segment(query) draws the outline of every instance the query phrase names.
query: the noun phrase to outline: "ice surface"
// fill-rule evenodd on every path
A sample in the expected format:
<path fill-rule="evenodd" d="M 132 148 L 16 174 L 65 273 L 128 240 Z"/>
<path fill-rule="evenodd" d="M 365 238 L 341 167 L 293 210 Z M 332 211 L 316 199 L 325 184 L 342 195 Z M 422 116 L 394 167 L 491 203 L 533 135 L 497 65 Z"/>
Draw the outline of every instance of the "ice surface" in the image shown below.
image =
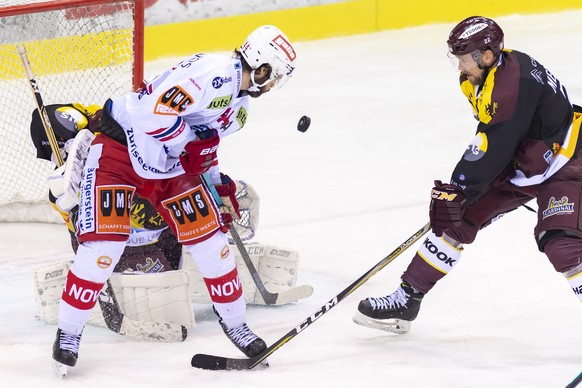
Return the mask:
<path fill-rule="evenodd" d="M 563 387 L 582 370 L 582 309 L 563 278 L 537 250 L 532 234 L 537 215 L 521 208 L 483 231 L 475 243 L 466 247 L 461 263 L 425 297 L 420 314 L 408 335 L 397 336 L 357 326 L 350 320 L 360 299 L 393 292 L 415 249 L 410 249 L 327 314 L 270 357 L 271 368 L 248 372 L 211 372 L 190 368 L 191 355 L 200 352 L 240 357 L 240 352 L 226 339 L 208 306 L 195 305 L 197 324 L 184 343 L 168 344 L 139 342 L 96 327 L 87 326 L 81 345 L 79 362 L 63 382 L 58 380 L 51 369 L 51 347 L 57 327 L 38 322 L 32 290 L 32 272 L 37 266 L 71 257 L 67 232 L 61 224 L 0 224 L 0 380 L 3 387 L 330 387 Z M 312 298 L 281 307 L 249 307 L 248 324 L 269 343 L 276 341 L 392 251 L 427 221 L 428 194 L 434 179 L 446 180 L 476 129 L 467 103 L 459 90 L 456 75 L 446 57 L 446 39 L 452 23 L 298 44 L 299 64 L 296 73 L 283 89 L 252 102 L 247 128 L 221 143 L 220 159 L 223 172 L 252 183 L 261 196 L 261 220 L 257 241 L 296 249 L 301 255 L 299 284 L 311 284 L 316 288 Z M 582 11 L 548 15 L 499 17 L 498 21 L 506 32 L 506 46 L 527 52 L 549 68 L 566 86 L 573 102 L 582 103 Z M 149 77 L 179 61 L 178 57 L 146 64 Z M 313 123 L 305 134 L 295 130 L 300 116 L 309 115 Z"/>

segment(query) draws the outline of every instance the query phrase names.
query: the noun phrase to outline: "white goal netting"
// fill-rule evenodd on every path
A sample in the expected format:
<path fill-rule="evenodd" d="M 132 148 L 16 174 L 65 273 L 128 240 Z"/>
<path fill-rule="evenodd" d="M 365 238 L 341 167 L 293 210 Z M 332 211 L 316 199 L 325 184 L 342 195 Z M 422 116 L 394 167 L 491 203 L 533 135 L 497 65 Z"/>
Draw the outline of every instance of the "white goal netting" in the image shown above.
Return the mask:
<path fill-rule="evenodd" d="M 35 0 L 0 0 L 0 94 L 2 101 L 0 108 L 0 221 L 33 221 L 50 222 L 58 219 L 58 214 L 48 206 L 48 194 L 47 175 L 54 167 L 50 162 L 36 159 L 36 152 L 30 137 L 30 119 L 36 103 L 20 58 L 16 53 L 15 44 L 20 43 L 24 44 L 45 105 L 78 102 L 86 105 L 103 104 L 106 99 L 128 92 L 141 81 L 143 70 L 143 0 L 104 1 L 100 0 Z"/>

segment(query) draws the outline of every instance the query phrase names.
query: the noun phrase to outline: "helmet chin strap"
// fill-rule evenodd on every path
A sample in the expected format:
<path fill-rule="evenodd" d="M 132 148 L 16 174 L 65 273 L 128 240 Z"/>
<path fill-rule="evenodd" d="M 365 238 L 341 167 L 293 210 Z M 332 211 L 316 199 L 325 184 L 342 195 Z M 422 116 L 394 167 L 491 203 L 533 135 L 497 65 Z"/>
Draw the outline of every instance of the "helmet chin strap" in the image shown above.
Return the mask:
<path fill-rule="evenodd" d="M 275 78 L 270 77 L 264 82 L 260 84 L 257 83 L 255 79 L 255 73 L 256 69 L 254 69 L 250 74 L 250 79 L 252 83 L 252 84 L 247 90 L 247 91 L 252 92 L 257 92 L 261 91 L 260 88 L 265 86 Z"/>

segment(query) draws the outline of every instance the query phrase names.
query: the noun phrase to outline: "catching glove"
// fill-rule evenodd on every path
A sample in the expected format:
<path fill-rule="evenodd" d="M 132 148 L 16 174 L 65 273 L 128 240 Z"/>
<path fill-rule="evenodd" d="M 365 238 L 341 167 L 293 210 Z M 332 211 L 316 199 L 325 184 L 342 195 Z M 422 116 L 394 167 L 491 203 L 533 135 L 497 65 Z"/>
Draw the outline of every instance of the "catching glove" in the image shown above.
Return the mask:
<path fill-rule="evenodd" d="M 432 231 L 438 237 L 442 236 L 444 230 L 454 228 L 460 226 L 466 203 L 466 198 L 461 189 L 457 186 L 449 184 L 445 184 L 437 180 L 431 192 L 431 198 L 429 214 Z"/>
<path fill-rule="evenodd" d="M 215 162 L 217 158 L 217 150 L 220 139 L 216 130 L 212 129 L 210 130 L 198 135 L 200 137 L 193 141 L 187 143 L 182 153 L 179 158 L 183 168 L 188 175 L 201 175 L 207 171 Z"/>

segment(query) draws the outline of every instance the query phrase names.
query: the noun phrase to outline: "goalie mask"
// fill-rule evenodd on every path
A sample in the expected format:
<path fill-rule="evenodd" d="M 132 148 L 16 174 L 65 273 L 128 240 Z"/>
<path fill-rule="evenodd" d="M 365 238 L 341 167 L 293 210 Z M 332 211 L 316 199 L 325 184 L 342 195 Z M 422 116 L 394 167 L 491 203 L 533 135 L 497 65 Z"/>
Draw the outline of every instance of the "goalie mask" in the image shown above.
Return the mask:
<path fill-rule="evenodd" d="M 240 50 L 242 56 L 252 69 L 251 76 L 252 85 L 248 90 L 254 92 L 259 91 L 259 88 L 264 86 L 274 80 L 278 80 L 277 87 L 281 87 L 288 79 L 292 74 L 295 67 L 296 54 L 294 49 L 289 40 L 284 33 L 275 26 L 265 25 L 254 30 L 247 38 Z M 268 64 L 271 68 L 271 73 L 269 79 L 258 85 L 255 80 L 255 71 L 263 64 Z"/>
<path fill-rule="evenodd" d="M 80 130 L 86 128 L 92 131 L 97 127 L 99 120 L 101 106 L 97 105 L 91 105 L 85 106 L 79 103 L 73 103 L 71 104 L 55 104 L 46 106 L 45 108 L 57 142 L 60 149 L 64 148 L 66 143 L 75 137 Z M 48 141 L 46 133 L 38 109 L 35 109 L 32 114 L 30 132 L 33 143 L 37 151 L 37 158 L 51 161 L 52 150 Z"/>

